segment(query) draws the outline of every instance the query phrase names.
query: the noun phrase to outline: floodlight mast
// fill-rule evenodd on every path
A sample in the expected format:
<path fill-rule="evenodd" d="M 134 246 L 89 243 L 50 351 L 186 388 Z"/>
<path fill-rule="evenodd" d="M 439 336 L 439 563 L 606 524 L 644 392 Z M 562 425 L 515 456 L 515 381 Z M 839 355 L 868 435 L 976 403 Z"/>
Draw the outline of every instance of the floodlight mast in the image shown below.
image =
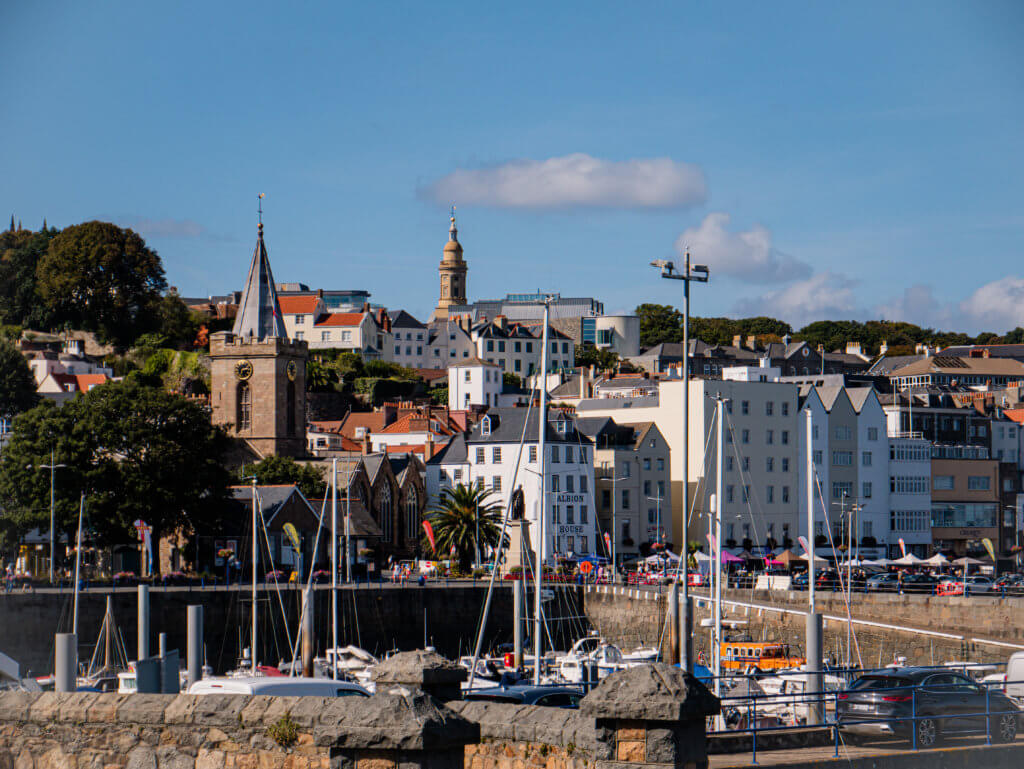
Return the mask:
<path fill-rule="evenodd" d="M 681 274 L 677 272 L 673 261 L 661 259 L 653 260 L 650 264 L 660 270 L 662 278 L 683 281 L 683 435 L 682 448 L 683 490 L 681 530 L 682 547 L 681 554 L 681 568 L 683 575 L 680 600 L 686 614 L 686 638 L 681 631 L 679 635 L 679 666 L 691 673 L 693 669 L 692 648 L 692 637 L 688 630 L 691 619 L 688 578 L 688 520 L 690 508 L 689 499 L 688 447 L 689 431 L 689 297 L 690 283 L 694 281 L 704 283 L 708 282 L 710 269 L 705 265 L 691 265 L 688 247 L 684 253 L 684 270 Z"/>

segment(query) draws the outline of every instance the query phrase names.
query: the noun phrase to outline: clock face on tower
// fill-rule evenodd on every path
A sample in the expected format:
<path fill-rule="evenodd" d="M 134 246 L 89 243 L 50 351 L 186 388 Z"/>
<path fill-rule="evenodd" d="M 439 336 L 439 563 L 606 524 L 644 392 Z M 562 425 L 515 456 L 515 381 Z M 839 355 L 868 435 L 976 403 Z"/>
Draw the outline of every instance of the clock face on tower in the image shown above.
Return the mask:
<path fill-rule="evenodd" d="M 289 380 L 294 381 L 297 375 L 297 366 L 294 360 L 289 362 L 286 367 L 286 373 Z"/>
<path fill-rule="evenodd" d="M 243 360 L 237 364 L 235 370 L 237 378 L 241 380 L 247 380 L 253 375 L 253 367 L 250 361 Z"/>

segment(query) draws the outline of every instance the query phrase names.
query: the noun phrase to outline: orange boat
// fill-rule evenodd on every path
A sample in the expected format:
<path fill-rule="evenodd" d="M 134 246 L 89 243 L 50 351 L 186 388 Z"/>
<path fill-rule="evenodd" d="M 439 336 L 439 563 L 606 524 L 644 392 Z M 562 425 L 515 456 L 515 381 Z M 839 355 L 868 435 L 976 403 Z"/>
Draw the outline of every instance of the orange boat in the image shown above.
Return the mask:
<path fill-rule="evenodd" d="M 803 658 L 791 656 L 789 644 L 760 642 L 721 642 L 720 649 L 722 670 L 744 670 L 749 667 L 755 666 L 762 670 L 775 670 L 799 667 L 807 661 Z"/>

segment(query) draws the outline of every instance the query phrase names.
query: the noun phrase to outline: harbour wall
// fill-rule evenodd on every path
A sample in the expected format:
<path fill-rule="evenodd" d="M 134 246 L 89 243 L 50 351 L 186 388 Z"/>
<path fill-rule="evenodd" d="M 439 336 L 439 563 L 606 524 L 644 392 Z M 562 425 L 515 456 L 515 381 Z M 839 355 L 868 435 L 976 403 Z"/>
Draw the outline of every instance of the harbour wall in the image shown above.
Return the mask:
<path fill-rule="evenodd" d="M 1024 649 L 1024 599 L 975 596 L 965 598 L 873 593 L 855 594 L 851 605 L 856 637 L 850 659 L 857 661 L 858 655 L 866 668 L 890 663 L 897 654 L 912 664 L 938 664 L 952 660 L 1003 662 L 1018 648 Z M 626 649 L 642 641 L 655 645 L 661 640 L 667 604 L 667 591 L 602 587 L 585 589 L 584 606 L 587 616 L 604 637 Z M 741 623 L 723 633 L 725 638 L 779 641 L 791 644 L 793 652 L 802 653 L 808 597 L 806 592 L 725 590 L 723 599 L 746 605 L 724 604 L 723 618 Z M 845 661 L 847 645 L 846 606 L 841 593 L 817 593 L 816 609 L 824 615 L 824 652 L 827 657 Z M 710 649 L 710 628 L 700 626 L 701 620 L 711 618 L 712 604 L 705 593 L 695 593 L 695 652 Z"/>
<path fill-rule="evenodd" d="M 392 649 L 407 650 L 431 645 L 447 657 L 471 654 L 487 593 L 485 582 L 474 585 L 464 583 L 340 588 L 338 592 L 338 645 L 356 644 L 381 657 Z M 150 654 L 156 654 L 158 633 L 168 633 L 168 649 L 178 649 L 183 659 L 186 647 L 186 607 L 192 604 L 203 605 L 205 659 L 218 674 L 234 667 L 242 648 L 249 646 L 251 621 L 251 595 L 248 587 L 240 589 L 151 588 L 150 593 Z M 23 675 L 43 675 L 52 671 L 55 632 L 71 632 L 72 593 L 40 590 L 0 595 L 0 650 L 20 663 Z M 108 596 L 112 596 L 115 621 L 129 660 L 137 656 L 137 589 L 121 588 L 114 590 L 90 589 L 80 594 L 78 636 L 80 660 L 88 661 L 100 632 Z M 296 638 L 302 591 L 285 585 L 279 591 L 260 586 L 257 599 L 259 662 L 272 665 L 293 658 L 289 638 Z M 548 612 L 554 619 L 549 626 L 557 645 L 563 648 L 577 638 L 585 625 L 579 588 L 554 585 Z M 512 587 L 504 581 L 494 591 L 483 651 L 497 644 L 513 641 Z M 315 588 L 314 630 L 317 654 L 330 645 L 331 607 L 329 586 Z"/>

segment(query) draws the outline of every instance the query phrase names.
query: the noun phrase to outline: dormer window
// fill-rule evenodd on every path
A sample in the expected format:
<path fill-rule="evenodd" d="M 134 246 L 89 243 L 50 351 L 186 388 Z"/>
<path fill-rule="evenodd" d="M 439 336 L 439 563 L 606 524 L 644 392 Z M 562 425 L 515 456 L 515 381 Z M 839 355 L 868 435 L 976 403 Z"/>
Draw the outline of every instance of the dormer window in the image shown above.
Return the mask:
<path fill-rule="evenodd" d="M 485 416 L 481 421 L 481 436 L 489 436 L 491 433 L 491 421 L 489 416 Z"/>
<path fill-rule="evenodd" d="M 563 419 L 559 419 L 556 423 L 556 431 L 561 435 L 566 435 L 568 428 L 568 422 Z"/>

